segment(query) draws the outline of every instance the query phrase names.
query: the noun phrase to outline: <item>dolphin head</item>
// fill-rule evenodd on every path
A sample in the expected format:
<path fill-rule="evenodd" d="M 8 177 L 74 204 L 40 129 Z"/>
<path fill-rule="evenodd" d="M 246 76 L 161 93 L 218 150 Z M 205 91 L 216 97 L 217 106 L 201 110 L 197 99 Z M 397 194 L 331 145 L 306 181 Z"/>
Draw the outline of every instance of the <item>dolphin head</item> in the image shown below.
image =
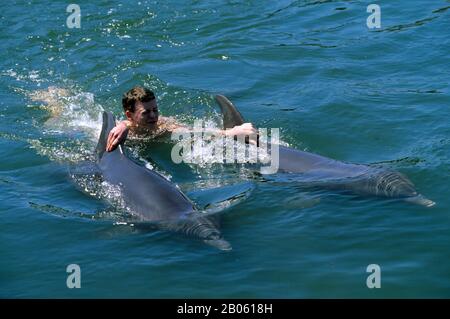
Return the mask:
<path fill-rule="evenodd" d="M 204 239 L 203 242 L 206 243 L 206 244 L 219 249 L 223 251 L 231 251 L 232 249 L 232 247 L 230 243 L 224 239 L 222 238 L 218 238 L 216 239 Z"/>
<path fill-rule="evenodd" d="M 204 243 L 219 249 L 223 251 L 228 251 L 232 250 L 231 244 L 223 238 L 222 233 L 218 230 L 212 222 L 208 220 L 203 218 L 202 220 L 203 224 L 198 224 L 197 232 L 198 236 L 202 239 Z M 205 221 L 206 220 L 209 222 L 205 223 Z"/>

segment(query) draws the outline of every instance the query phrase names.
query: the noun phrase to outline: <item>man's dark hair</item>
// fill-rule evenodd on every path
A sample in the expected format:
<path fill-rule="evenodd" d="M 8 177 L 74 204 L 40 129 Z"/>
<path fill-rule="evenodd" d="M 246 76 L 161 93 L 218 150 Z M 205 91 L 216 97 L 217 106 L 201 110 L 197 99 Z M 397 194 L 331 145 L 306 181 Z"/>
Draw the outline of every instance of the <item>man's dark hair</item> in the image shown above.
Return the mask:
<path fill-rule="evenodd" d="M 124 111 L 129 111 L 133 113 L 135 110 L 135 105 L 136 101 L 144 102 L 148 102 L 156 98 L 153 92 L 147 88 L 139 86 L 135 86 L 130 90 L 123 94 L 122 100 L 122 104 Z"/>

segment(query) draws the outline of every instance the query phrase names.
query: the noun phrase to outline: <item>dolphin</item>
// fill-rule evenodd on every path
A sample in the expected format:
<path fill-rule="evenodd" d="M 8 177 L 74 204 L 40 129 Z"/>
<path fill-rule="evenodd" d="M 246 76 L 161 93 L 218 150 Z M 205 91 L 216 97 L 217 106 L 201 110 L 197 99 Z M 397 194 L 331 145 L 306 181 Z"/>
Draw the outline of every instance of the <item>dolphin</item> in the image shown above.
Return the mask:
<path fill-rule="evenodd" d="M 349 163 L 336 160 L 319 155 L 279 145 L 279 162 L 278 173 L 294 173 L 299 174 L 304 181 L 310 181 L 311 187 L 318 187 L 327 189 L 346 190 L 361 195 L 368 195 L 389 198 L 400 198 L 408 202 L 428 207 L 435 205 L 436 203 L 426 198 L 417 192 L 412 182 L 405 176 L 399 172 L 383 168 L 360 164 Z M 215 98 L 221 109 L 223 117 L 223 125 L 224 129 L 230 128 L 244 123 L 243 117 L 233 104 L 224 95 L 217 95 Z"/>
<path fill-rule="evenodd" d="M 117 149 L 111 152 L 106 152 L 106 145 L 109 132 L 115 125 L 115 119 L 111 113 L 103 112 L 103 124 L 96 151 L 98 160 L 97 165 L 103 180 L 109 184 L 119 188 L 123 204 L 132 215 L 136 225 L 149 225 L 157 228 L 181 233 L 199 238 L 208 244 L 222 250 L 232 250 L 231 246 L 222 236 L 215 222 L 210 215 L 201 212 L 195 206 L 178 187 L 156 172 L 137 164 L 125 155 L 123 146 L 119 145 Z"/>

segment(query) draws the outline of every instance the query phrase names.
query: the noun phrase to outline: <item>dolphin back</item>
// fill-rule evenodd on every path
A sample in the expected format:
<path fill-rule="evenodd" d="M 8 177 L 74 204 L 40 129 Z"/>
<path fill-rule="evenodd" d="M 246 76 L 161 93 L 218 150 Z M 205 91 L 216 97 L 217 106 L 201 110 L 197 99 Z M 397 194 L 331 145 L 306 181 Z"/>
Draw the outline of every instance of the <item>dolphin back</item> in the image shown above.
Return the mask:
<path fill-rule="evenodd" d="M 103 122 L 101 131 L 100 135 L 96 149 L 96 152 L 99 159 L 103 156 L 103 154 L 106 150 L 107 141 L 109 133 L 115 126 L 115 119 L 112 113 L 104 111 L 102 115 L 103 115 Z"/>
<path fill-rule="evenodd" d="M 235 126 L 244 124 L 244 120 L 241 114 L 240 113 L 232 103 L 232 102 L 228 100 L 225 96 L 221 95 L 216 95 L 215 98 L 221 109 L 221 111 L 223 115 L 223 128 L 225 129 L 232 128 Z"/>

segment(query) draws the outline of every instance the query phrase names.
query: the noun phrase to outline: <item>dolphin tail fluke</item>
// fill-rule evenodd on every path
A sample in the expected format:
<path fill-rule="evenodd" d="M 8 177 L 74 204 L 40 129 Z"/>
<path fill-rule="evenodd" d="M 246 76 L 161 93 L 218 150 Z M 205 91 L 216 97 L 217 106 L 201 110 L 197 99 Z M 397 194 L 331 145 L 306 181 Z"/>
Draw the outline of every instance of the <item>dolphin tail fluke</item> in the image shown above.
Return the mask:
<path fill-rule="evenodd" d="M 103 122 L 101 131 L 98 143 L 96 148 L 96 152 L 98 156 L 98 158 L 101 158 L 106 149 L 108 135 L 111 130 L 115 125 L 115 119 L 112 113 L 108 112 L 104 111 L 106 112 L 103 112 Z"/>
<path fill-rule="evenodd" d="M 215 98 L 221 109 L 223 116 L 223 129 L 232 128 L 235 126 L 244 124 L 245 121 L 240 113 L 232 103 L 232 102 L 228 100 L 225 96 L 221 95 L 216 95 Z"/>
<path fill-rule="evenodd" d="M 435 205 L 436 204 L 434 201 L 430 200 L 419 194 L 419 195 L 411 197 L 410 197 L 403 199 L 407 202 L 423 206 L 427 207 L 431 207 Z"/>

